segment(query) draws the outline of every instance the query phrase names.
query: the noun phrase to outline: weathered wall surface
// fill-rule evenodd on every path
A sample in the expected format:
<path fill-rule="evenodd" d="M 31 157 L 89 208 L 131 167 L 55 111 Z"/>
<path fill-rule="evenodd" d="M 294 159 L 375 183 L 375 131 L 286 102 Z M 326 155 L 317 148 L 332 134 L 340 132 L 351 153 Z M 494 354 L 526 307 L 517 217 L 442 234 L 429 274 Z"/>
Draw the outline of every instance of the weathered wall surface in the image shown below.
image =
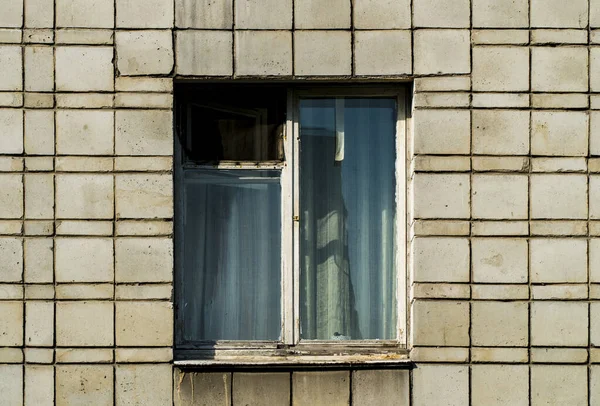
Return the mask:
<path fill-rule="evenodd" d="M 600 111 L 600 31 L 600 0 L 98 0 L 0 0 L 0 405 L 100 405 L 245 404 L 268 392 L 274 404 L 348 404 L 408 404 L 410 378 L 412 405 L 600 405 L 600 283 Z M 306 372 L 181 374 L 172 368 L 172 225 L 173 77 L 224 78 L 415 78 L 410 159 L 411 251 L 411 357 L 418 365 L 413 371 Z"/>

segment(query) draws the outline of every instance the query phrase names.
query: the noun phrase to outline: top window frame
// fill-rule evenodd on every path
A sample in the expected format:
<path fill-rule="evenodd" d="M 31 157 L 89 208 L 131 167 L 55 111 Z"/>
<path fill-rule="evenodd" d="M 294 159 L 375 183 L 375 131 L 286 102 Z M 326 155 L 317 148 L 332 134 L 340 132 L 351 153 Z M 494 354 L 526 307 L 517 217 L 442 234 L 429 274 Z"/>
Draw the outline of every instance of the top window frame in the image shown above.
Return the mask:
<path fill-rule="evenodd" d="M 394 363 L 407 361 L 408 344 L 407 245 L 408 240 L 407 191 L 407 177 L 408 157 L 407 152 L 408 116 L 408 87 L 406 83 L 393 84 L 337 85 L 326 84 L 296 85 L 292 84 L 284 85 L 287 89 L 285 127 L 283 131 L 283 157 L 281 161 L 223 161 L 216 163 L 197 163 L 184 160 L 184 153 L 177 136 L 175 143 L 174 175 L 176 188 L 180 185 L 181 173 L 186 170 L 280 170 L 281 176 L 281 341 L 239 341 L 225 340 L 209 341 L 199 344 L 175 344 L 175 363 L 182 365 L 237 365 L 247 363 L 255 365 L 286 364 L 304 364 L 317 362 L 340 363 Z M 300 221 L 299 177 L 300 167 L 299 144 L 299 107 L 301 98 L 332 98 L 336 97 L 378 97 L 395 98 L 397 105 L 396 130 L 396 160 L 395 164 L 396 186 L 396 246 L 395 252 L 397 320 L 397 338 L 392 340 L 300 340 L 300 282 L 299 245 Z M 178 291 L 178 274 L 183 271 L 180 265 L 178 243 L 182 238 L 181 229 L 177 226 L 182 208 L 181 202 L 176 198 L 176 216 L 175 241 L 176 255 L 175 302 L 179 304 Z M 175 324 L 175 338 L 179 335 L 177 322 Z M 176 110 L 181 109 L 181 104 L 177 103 Z M 235 86 L 233 82 L 225 82 L 230 86 Z M 178 86 L 189 86 L 180 82 Z M 177 132 L 185 130 L 176 127 Z"/>

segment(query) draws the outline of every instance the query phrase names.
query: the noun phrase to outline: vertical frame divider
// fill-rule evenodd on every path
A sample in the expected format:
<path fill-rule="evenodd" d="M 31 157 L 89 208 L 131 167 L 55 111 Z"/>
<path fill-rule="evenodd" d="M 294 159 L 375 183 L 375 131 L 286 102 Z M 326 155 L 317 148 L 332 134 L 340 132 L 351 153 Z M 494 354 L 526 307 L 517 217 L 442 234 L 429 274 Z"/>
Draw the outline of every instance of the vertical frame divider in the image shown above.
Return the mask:
<path fill-rule="evenodd" d="M 294 222 L 294 211 L 293 166 L 295 161 L 293 155 L 293 139 L 294 135 L 293 106 L 293 95 L 291 90 L 288 90 L 287 97 L 285 132 L 283 133 L 284 164 L 281 175 L 281 184 L 282 194 L 281 198 L 282 210 L 282 228 L 281 232 L 282 244 L 281 262 L 282 268 L 282 291 L 281 300 L 282 322 L 282 340 L 284 344 L 291 345 L 295 344 L 294 317 L 294 289 L 295 283 L 294 266 L 294 240 L 293 236 Z"/>
<path fill-rule="evenodd" d="M 294 218 L 293 225 L 293 257 L 294 285 L 293 298 L 294 330 L 294 344 L 298 344 L 300 340 L 300 266 L 300 207 L 300 189 L 299 176 L 300 156 L 299 109 L 299 98 L 296 92 L 292 91 L 290 93 L 292 125 L 291 128 L 292 132 L 291 136 L 293 177 L 293 214 Z"/>

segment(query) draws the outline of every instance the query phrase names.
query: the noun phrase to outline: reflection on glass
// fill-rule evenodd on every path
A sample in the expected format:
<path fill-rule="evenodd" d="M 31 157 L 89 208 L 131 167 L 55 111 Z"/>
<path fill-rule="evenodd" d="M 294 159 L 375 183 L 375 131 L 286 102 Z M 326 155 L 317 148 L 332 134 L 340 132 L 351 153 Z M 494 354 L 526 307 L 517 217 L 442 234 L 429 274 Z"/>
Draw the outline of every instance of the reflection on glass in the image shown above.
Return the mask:
<path fill-rule="evenodd" d="M 394 267 L 395 227 L 395 132 L 397 112 L 395 99 L 379 98 L 340 98 L 336 99 L 305 99 L 300 101 L 300 197 L 301 335 L 303 339 L 335 340 L 396 339 L 396 276 Z"/>
<path fill-rule="evenodd" d="M 183 222 L 184 240 L 183 305 L 184 340 L 278 340 L 280 336 L 280 295 L 281 285 L 280 266 L 281 238 L 280 199 L 281 191 L 278 171 L 202 171 L 186 172 L 184 182 L 184 200 L 186 217 Z"/>

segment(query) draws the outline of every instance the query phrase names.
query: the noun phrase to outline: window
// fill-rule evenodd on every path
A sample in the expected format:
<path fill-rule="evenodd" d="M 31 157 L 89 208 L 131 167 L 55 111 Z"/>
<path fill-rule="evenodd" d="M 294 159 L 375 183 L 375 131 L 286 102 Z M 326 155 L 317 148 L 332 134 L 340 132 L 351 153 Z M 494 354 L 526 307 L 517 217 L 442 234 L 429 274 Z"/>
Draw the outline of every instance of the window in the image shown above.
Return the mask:
<path fill-rule="evenodd" d="M 218 358 L 220 354 L 264 355 L 332 354 L 341 351 L 399 351 L 406 346 L 405 244 L 406 240 L 405 191 L 405 109 L 403 88 L 295 87 L 285 85 L 213 84 L 178 84 L 176 89 L 177 111 L 176 163 L 176 356 L 180 359 Z"/>

